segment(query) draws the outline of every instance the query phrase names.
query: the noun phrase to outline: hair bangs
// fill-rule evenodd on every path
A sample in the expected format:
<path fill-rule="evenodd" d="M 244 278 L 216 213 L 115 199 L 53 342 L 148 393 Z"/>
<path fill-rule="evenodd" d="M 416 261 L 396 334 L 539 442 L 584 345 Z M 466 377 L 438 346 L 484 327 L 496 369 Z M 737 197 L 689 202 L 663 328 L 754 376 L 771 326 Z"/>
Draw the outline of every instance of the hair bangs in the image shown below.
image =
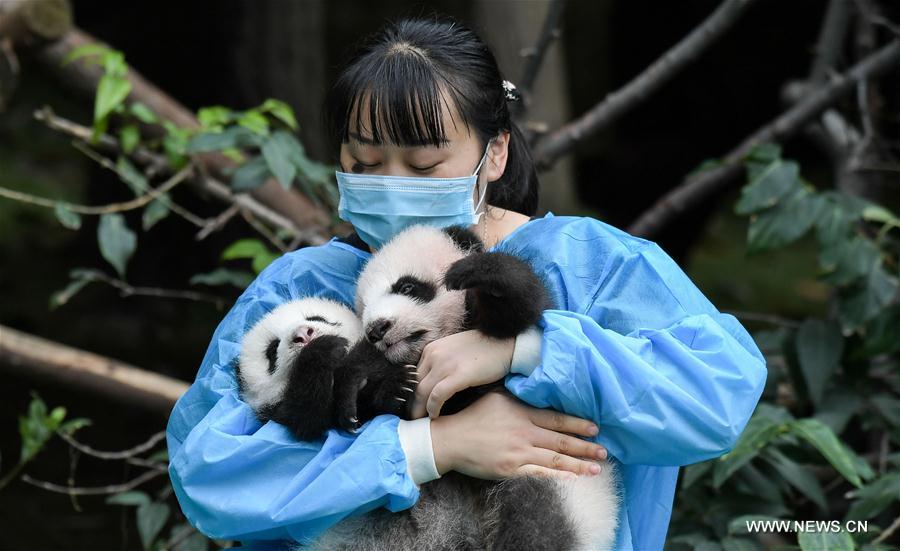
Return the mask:
<path fill-rule="evenodd" d="M 376 145 L 388 143 L 400 146 L 430 146 L 441 147 L 448 142 L 444 126 L 444 111 L 449 110 L 450 118 L 455 126 L 454 112 L 449 103 L 450 99 L 458 104 L 454 87 L 448 86 L 433 65 L 419 55 L 411 52 L 403 52 L 383 57 L 374 67 L 358 67 L 347 83 L 352 93 L 347 95 L 346 118 L 340 138 L 345 142 L 349 139 L 350 129 L 355 127 L 363 142 L 370 142 Z M 354 116 L 354 127 L 349 124 L 350 116 Z"/>

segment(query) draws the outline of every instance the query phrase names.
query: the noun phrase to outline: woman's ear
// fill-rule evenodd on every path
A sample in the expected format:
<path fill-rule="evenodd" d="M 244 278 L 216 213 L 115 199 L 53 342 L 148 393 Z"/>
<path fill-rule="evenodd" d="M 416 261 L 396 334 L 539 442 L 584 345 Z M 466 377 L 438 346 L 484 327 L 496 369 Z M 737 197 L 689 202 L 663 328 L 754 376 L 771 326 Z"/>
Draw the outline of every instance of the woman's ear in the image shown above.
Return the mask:
<path fill-rule="evenodd" d="M 503 131 L 494 139 L 489 148 L 488 153 L 488 158 L 486 159 L 484 168 L 486 181 L 492 182 L 500 179 L 504 173 L 508 157 L 510 135 L 510 131 Z"/>

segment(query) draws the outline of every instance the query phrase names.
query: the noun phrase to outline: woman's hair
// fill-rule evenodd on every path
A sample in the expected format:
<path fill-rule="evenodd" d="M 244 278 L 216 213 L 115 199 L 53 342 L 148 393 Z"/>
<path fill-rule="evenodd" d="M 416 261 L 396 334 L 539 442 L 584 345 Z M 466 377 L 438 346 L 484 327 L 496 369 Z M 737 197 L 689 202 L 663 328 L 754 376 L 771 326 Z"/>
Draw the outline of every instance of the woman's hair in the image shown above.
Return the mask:
<path fill-rule="evenodd" d="M 446 141 L 442 120 L 443 110 L 449 107 L 447 100 L 453 101 L 462 120 L 468 128 L 474 129 L 484 148 L 489 139 L 504 131 L 510 131 L 508 159 L 503 176 L 488 186 L 487 203 L 531 216 L 536 213 L 538 201 L 538 181 L 532 157 L 523 134 L 511 119 L 502 78 L 492 52 L 471 29 L 450 18 L 430 19 L 404 19 L 390 23 L 368 38 L 341 71 L 327 97 L 324 115 L 332 143 L 337 148 L 348 141 L 350 116 L 356 108 L 356 128 L 369 128 L 375 143 L 390 143 L 401 146 L 440 145 Z M 363 113 L 366 98 L 369 108 Z"/>

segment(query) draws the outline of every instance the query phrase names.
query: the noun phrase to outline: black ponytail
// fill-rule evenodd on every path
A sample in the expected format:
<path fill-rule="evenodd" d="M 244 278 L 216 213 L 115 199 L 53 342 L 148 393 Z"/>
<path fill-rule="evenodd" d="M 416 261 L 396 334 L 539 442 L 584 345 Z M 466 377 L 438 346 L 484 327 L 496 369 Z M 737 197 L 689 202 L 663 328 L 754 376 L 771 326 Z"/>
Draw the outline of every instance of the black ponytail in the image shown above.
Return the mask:
<path fill-rule="evenodd" d="M 487 203 L 530 216 L 537 212 L 539 184 L 533 160 L 522 132 L 511 119 L 506 92 L 494 55 L 480 38 L 469 28 L 450 18 L 430 19 L 405 19 L 390 23 L 368 38 L 341 71 L 326 99 L 324 114 L 333 146 L 337 149 L 349 140 L 350 116 L 356 110 L 356 128 L 363 126 L 372 130 L 372 138 L 377 144 L 386 142 L 401 146 L 422 145 L 441 145 L 446 139 L 442 123 L 445 96 L 453 101 L 463 122 L 477 133 L 483 149 L 489 139 L 504 131 L 510 132 L 508 159 L 503 176 L 488 186 Z M 362 109 L 364 99 L 368 100 L 369 110 Z"/>

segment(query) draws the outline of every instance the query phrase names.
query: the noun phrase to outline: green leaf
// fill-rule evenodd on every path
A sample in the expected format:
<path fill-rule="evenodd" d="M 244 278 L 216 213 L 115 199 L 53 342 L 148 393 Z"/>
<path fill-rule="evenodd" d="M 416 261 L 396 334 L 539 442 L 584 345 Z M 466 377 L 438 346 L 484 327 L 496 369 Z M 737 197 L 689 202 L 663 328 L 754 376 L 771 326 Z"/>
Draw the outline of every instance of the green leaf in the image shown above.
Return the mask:
<path fill-rule="evenodd" d="M 820 405 L 816 410 L 814 417 L 829 427 L 837 434 L 841 434 L 852 416 L 860 409 L 862 402 L 858 394 L 854 393 L 843 385 L 835 385 L 826 391 Z"/>
<path fill-rule="evenodd" d="M 234 126 L 219 132 L 206 132 L 195 135 L 187 144 L 187 153 L 193 153 L 215 151 L 220 151 L 235 148 L 257 147 L 263 144 L 263 139 L 246 128 L 239 126 Z"/>
<path fill-rule="evenodd" d="M 258 274 L 280 255 L 272 252 L 261 242 L 255 239 L 243 239 L 234 243 L 223 252 L 222 259 L 227 260 L 246 258 L 252 259 L 252 267 Z"/>
<path fill-rule="evenodd" d="M 292 163 L 292 158 L 296 153 L 296 139 L 285 131 L 276 131 L 262 146 L 261 151 L 271 172 L 285 189 L 289 189 L 293 181 L 297 171 L 296 166 Z"/>
<path fill-rule="evenodd" d="M 900 219 L 887 209 L 880 205 L 872 205 L 863 209 L 861 214 L 862 218 L 868 221 L 877 222 L 894 226 L 900 226 Z"/>
<path fill-rule="evenodd" d="M 262 252 L 267 252 L 265 245 L 257 239 L 242 239 L 235 242 L 223 251 L 221 258 L 223 260 L 229 260 L 254 257 Z"/>
<path fill-rule="evenodd" d="M 81 227 L 81 217 L 79 214 L 68 209 L 65 204 L 61 202 L 57 202 L 54 208 L 54 212 L 59 222 L 66 228 L 76 230 Z"/>
<path fill-rule="evenodd" d="M 159 122 L 157 115 L 147 106 L 140 102 L 134 102 L 129 107 L 129 111 L 140 121 L 146 124 L 154 124 Z"/>
<path fill-rule="evenodd" d="M 136 506 L 146 505 L 151 503 L 151 500 L 147 493 L 136 491 L 127 491 L 109 496 L 105 501 L 106 504 L 111 505 Z"/>
<path fill-rule="evenodd" d="M 784 197 L 800 188 L 799 175 L 799 166 L 794 162 L 775 161 L 762 171 L 747 185 L 741 191 L 741 196 L 735 207 L 735 213 L 742 215 L 746 215 L 775 206 Z"/>
<path fill-rule="evenodd" d="M 135 234 L 125 224 L 124 217 L 119 213 L 102 214 L 98 228 L 98 240 L 101 254 L 116 270 L 124 278 L 127 262 L 136 250 L 137 239 Z"/>
<path fill-rule="evenodd" d="M 782 247 L 798 239 L 808 231 L 819 215 L 825 204 L 824 200 L 819 195 L 800 187 L 778 202 L 776 206 L 751 216 L 748 232 L 748 252 L 756 252 Z"/>
<path fill-rule="evenodd" d="M 824 279 L 829 283 L 836 286 L 848 285 L 871 271 L 881 257 L 881 252 L 869 239 L 859 236 L 854 236 L 853 238 L 836 242 L 821 249 L 819 255 L 819 264 L 827 274 Z"/>
<path fill-rule="evenodd" d="M 232 111 L 228 108 L 223 106 L 212 106 L 201 108 L 198 112 L 197 116 L 202 128 L 206 129 L 221 128 L 233 119 L 234 115 Z"/>
<path fill-rule="evenodd" d="M 842 445 L 832 430 L 818 420 L 811 418 L 796 420 L 789 424 L 790 431 L 814 446 L 842 476 L 855 486 L 860 487 L 862 482 L 854 464 L 850 451 Z"/>
<path fill-rule="evenodd" d="M 242 289 L 246 288 L 252 281 L 254 277 L 252 273 L 241 271 L 233 270 L 226 268 L 219 268 L 207 273 L 196 274 L 190 278 L 190 284 L 194 285 L 201 284 L 214 286 L 227 284 Z"/>
<path fill-rule="evenodd" d="M 858 281 L 851 287 L 842 292 L 839 304 L 839 313 L 844 333 L 849 333 L 875 317 L 888 305 L 897 291 L 898 283 L 897 278 L 890 275 L 883 269 L 881 258 L 866 276 Z"/>
<path fill-rule="evenodd" d="M 869 520 L 879 514 L 892 504 L 900 500 L 900 473 L 892 472 L 865 486 L 858 491 L 855 499 L 846 514 L 844 520 Z"/>
<path fill-rule="evenodd" d="M 828 321 L 808 319 L 801 326 L 797 333 L 796 344 L 798 360 L 811 400 L 816 406 L 820 405 L 824 390 L 840 363 L 843 351 L 844 341 L 839 325 L 833 321 Z"/>
<path fill-rule="evenodd" d="M 803 551 L 853 551 L 856 547 L 850 535 L 846 532 L 841 531 L 839 532 L 823 532 L 819 533 L 805 532 L 798 533 L 798 543 Z"/>
<path fill-rule="evenodd" d="M 105 119 L 113 110 L 124 102 L 131 90 L 131 84 L 126 78 L 110 74 L 106 74 L 99 80 L 95 101 L 94 120 L 99 121 Z"/>
<path fill-rule="evenodd" d="M 762 458 L 771 464 L 782 477 L 790 484 L 802 493 L 820 508 L 824 513 L 828 512 L 827 500 L 823 489 L 817 478 L 807 469 L 802 467 L 773 446 L 766 449 L 762 454 Z"/>
<path fill-rule="evenodd" d="M 150 202 L 144 209 L 142 216 L 142 230 L 147 231 L 153 227 L 158 222 L 166 217 L 170 211 L 164 202 L 158 198 Z M 169 197 L 167 193 L 163 193 L 159 197 L 167 200 Z"/>
<path fill-rule="evenodd" d="M 267 112 L 277 119 L 285 123 L 290 128 L 295 131 L 298 129 L 298 125 L 291 107 L 282 101 L 270 98 L 265 101 L 261 106 L 261 110 Z"/>
<path fill-rule="evenodd" d="M 265 116 L 258 112 L 254 111 L 249 111 L 242 114 L 238 120 L 239 125 L 249 129 L 253 132 L 262 136 L 269 136 L 269 123 Z"/>
<path fill-rule="evenodd" d="M 247 162 L 237 169 L 233 174 L 230 183 L 233 190 L 237 192 L 245 192 L 256 188 L 263 184 L 271 175 L 267 162 L 262 156 L 258 156 Z"/>
<path fill-rule="evenodd" d="M 135 125 L 128 125 L 122 127 L 119 134 L 119 141 L 124 153 L 131 154 L 140 142 L 140 133 L 138 127 Z"/>
<path fill-rule="evenodd" d="M 136 196 L 146 193 L 149 189 L 149 184 L 147 179 L 125 156 L 119 156 L 117 160 L 116 167 L 117 173 L 122 181 L 128 185 Z"/>
<path fill-rule="evenodd" d="M 170 509 L 168 505 L 163 503 L 154 502 L 145 504 L 139 506 L 137 512 L 137 524 L 138 530 L 144 549 L 149 549 L 152 544 L 159 533 L 164 526 L 170 514 Z"/>
<path fill-rule="evenodd" d="M 741 436 L 732 450 L 718 459 L 714 467 L 713 478 L 713 485 L 716 489 L 736 471 L 756 457 L 761 449 L 770 443 L 772 439 L 784 430 L 784 424 L 775 421 L 763 415 L 754 415 L 747 424 Z"/>
<path fill-rule="evenodd" d="M 87 57 L 99 57 L 101 58 L 113 50 L 108 47 L 98 43 L 93 43 L 80 46 L 70 51 L 61 62 L 61 65 L 65 65 L 73 61 Z"/>

